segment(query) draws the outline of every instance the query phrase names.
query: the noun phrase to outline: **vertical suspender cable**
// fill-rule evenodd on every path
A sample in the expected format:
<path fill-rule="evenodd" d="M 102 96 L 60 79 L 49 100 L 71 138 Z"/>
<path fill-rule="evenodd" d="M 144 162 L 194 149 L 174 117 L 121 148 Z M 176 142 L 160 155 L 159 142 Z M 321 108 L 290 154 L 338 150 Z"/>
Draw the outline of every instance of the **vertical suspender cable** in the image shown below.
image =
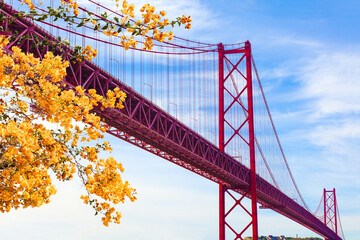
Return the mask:
<path fill-rule="evenodd" d="M 121 80 L 125 83 L 127 83 L 126 78 L 126 74 L 127 76 L 126 71 L 126 67 L 127 69 L 126 64 L 126 51 L 124 47 L 122 47 L 122 56 L 123 56 L 122 58 L 123 62 L 122 60 L 123 72 L 123 80 Z"/>
<path fill-rule="evenodd" d="M 144 82 L 143 79 L 143 64 L 144 66 L 143 61 L 144 61 L 143 58 L 143 51 L 140 51 L 140 93 L 143 94 L 143 86 Z"/>
<path fill-rule="evenodd" d="M 167 103 L 166 101 L 167 107 L 167 112 L 170 113 L 170 58 L 169 49 L 167 49 L 167 67 L 166 82 L 167 80 L 166 84 L 167 98 Z"/>
<path fill-rule="evenodd" d="M 134 53 L 135 55 L 135 50 L 131 50 L 131 86 L 134 90 L 135 88 L 135 58 Z"/>

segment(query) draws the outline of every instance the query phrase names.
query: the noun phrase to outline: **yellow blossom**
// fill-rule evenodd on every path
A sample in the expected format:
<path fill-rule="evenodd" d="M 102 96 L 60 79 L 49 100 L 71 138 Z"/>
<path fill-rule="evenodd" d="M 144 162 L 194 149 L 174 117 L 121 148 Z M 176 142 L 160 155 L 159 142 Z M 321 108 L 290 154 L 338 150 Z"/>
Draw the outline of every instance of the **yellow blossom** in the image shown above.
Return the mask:
<path fill-rule="evenodd" d="M 0 180 L 4 187 L 0 189 L 0 212 L 7 212 L 20 207 L 37 207 L 50 202 L 50 197 L 57 193 L 50 172 L 60 181 L 68 181 L 79 174 L 84 181 L 84 187 L 89 191 L 89 195 L 81 196 L 85 204 L 90 204 L 103 215 L 103 224 L 107 225 L 112 222 L 119 223 L 119 216 L 113 206 L 128 199 L 133 202 L 135 192 L 126 181 L 122 181 L 121 174 L 124 170 L 121 164 L 111 157 L 104 159 L 99 159 L 98 155 L 102 151 L 111 151 L 111 145 L 107 142 L 91 147 L 78 147 L 80 142 L 94 141 L 98 141 L 103 137 L 102 133 L 106 131 L 99 116 L 92 113 L 92 109 L 99 104 L 108 108 L 120 107 L 127 96 L 117 88 L 112 90 L 105 96 L 98 95 L 95 89 L 90 89 L 86 91 L 80 86 L 68 89 L 63 89 L 63 82 L 69 62 L 63 60 L 60 56 L 56 56 L 51 52 L 46 53 L 41 61 L 32 55 L 24 53 L 17 47 L 12 47 L 12 54 L 1 50 L 8 44 L 8 39 L 0 35 L 0 116 L 3 120 L 0 124 L 0 156 Z M 56 123 L 61 127 L 55 133 L 37 121 L 45 118 L 50 123 Z M 93 50 L 89 45 L 82 50 L 89 56 L 96 56 L 98 50 Z M 15 108 L 17 112 L 16 121 L 13 114 L 9 114 Z M 8 101 L 2 100 L 8 98 L 9 92 L 13 98 Z M 93 204 L 94 198 L 103 199 Z M 8 66 L 6 75 L 2 66 Z M 15 91 L 13 84 L 18 85 Z M 30 110 L 28 102 L 32 105 Z"/>

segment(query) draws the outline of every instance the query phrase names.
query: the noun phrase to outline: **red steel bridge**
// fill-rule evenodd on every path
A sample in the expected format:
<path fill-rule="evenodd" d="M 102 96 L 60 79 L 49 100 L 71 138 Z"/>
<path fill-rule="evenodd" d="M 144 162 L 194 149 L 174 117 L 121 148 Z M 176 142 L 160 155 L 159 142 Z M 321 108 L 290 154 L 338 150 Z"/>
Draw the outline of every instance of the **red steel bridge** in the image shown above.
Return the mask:
<path fill-rule="evenodd" d="M 123 109 L 96 110 L 109 128 L 108 133 L 148 151 L 212 181 L 219 184 L 219 239 L 224 240 L 225 236 L 231 239 L 241 239 L 250 234 L 254 239 L 258 239 L 257 207 L 271 209 L 319 234 L 326 239 L 337 240 L 344 239 L 336 201 L 335 189 L 329 191 L 324 189 L 323 197 L 317 210 L 313 213 L 307 206 L 296 184 L 289 167 L 272 119 L 251 51 L 251 42 L 232 44 L 210 44 L 192 41 L 177 37 L 171 42 L 156 43 L 152 51 L 143 51 L 141 39 L 137 49 L 124 50 L 120 44 L 120 38 L 106 36 L 99 31 L 94 32 L 91 26 L 85 25 L 79 28 L 49 19 L 42 22 L 36 22 L 27 18 L 13 18 L 17 12 L 13 7 L 19 8 L 20 4 L 11 2 L 1 6 L 1 12 L 5 17 L 0 23 L 2 34 L 8 35 L 11 40 L 6 50 L 11 53 L 11 47 L 16 46 L 41 58 L 48 50 L 62 55 L 64 59 L 71 60 L 72 48 L 68 47 L 64 53 L 50 43 L 58 41 L 57 36 L 68 39 L 72 45 L 91 45 L 99 50 L 99 56 L 93 61 L 71 62 L 65 81 L 69 89 L 79 85 L 87 89 L 94 89 L 103 96 L 108 90 L 118 87 L 127 94 Z M 98 3 L 88 0 L 87 9 L 79 7 L 84 17 L 89 12 L 97 16 L 104 11 L 122 17 L 110 6 L 104 7 Z M 242 208 L 249 222 L 239 230 L 229 218 L 235 208 Z M 243 198 L 250 198 L 250 207 L 244 204 Z M 233 204 L 229 209 L 225 202 L 231 200 Z M 38 6 L 38 11 L 45 11 Z"/>

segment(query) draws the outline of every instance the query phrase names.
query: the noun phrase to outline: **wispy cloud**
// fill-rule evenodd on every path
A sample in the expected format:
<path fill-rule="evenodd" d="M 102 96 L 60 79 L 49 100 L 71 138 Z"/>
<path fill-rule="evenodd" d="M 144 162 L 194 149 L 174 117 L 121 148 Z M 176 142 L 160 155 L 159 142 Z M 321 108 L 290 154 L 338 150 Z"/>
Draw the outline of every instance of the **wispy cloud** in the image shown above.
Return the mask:
<path fill-rule="evenodd" d="M 275 97 L 279 103 L 284 104 L 284 100 L 288 101 L 285 109 L 278 106 L 273 114 L 277 126 L 282 125 L 280 137 L 285 146 L 290 165 L 294 171 L 295 178 L 306 200 L 312 208 L 316 207 L 320 199 L 322 187 L 337 188 L 340 207 L 343 217 L 343 224 L 345 231 L 352 231 L 352 234 L 358 234 L 351 222 L 359 216 L 348 214 L 359 213 L 360 209 L 355 203 L 359 198 L 358 194 L 360 182 L 359 172 L 360 168 L 360 104 L 360 55 L 359 46 L 353 46 L 340 50 L 332 48 L 328 45 L 311 41 L 303 44 L 290 38 L 273 44 L 296 44 L 305 51 L 299 59 L 293 58 L 270 68 L 263 75 L 267 81 L 277 85 L 271 91 L 279 91 L 279 96 Z"/>
<path fill-rule="evenodd" d="M 270 36 L 270 42 L 269 40 L 270 45 L 275 46 L 288 46 L 295 47 L 293 46 L 308 47 L 312 48 L 317 47 L 322 47 L 323 43 L 319 41 L 313 39 L 307 38 L 302 37 L 295 34 L 287 35 L 282 34 L 280 35 L 274 35 Z"/>
<path fill-rule="evenodd" d="M 360 114 L 360 51 L 347 52 L 332 52 L 321 54 L 313 59 L 309 59 L 304 67 L 302 67 L 299 79 L 303 85 L 302 90 L 299 94 L 300 98 L 312 99 L 314 103 L 312 107 L 318 118 L 332 116 L 336 114 Z"/>
<path fill-rule="evenodd" d="M 335 51 L 321 54 L 310 60 L 298 70 L 300 74 L 298 78 L 300 82 L 301 86 L 300 90 L 297 94 L 299 100 L 305 102 L 305 108 L 310 111 L 306 116 L 312 124 L 312 129 L 307 135 L 308 140 L 314 145 L 321 146 L 324 150 L 323 155 L 327 157 L 337 171 L 346 172 L 352 172 L 360 167 L 360 149 L 357 147 L 360 143 L 360 52 L 355 50 L 354 51 L 342 52 Z"/>

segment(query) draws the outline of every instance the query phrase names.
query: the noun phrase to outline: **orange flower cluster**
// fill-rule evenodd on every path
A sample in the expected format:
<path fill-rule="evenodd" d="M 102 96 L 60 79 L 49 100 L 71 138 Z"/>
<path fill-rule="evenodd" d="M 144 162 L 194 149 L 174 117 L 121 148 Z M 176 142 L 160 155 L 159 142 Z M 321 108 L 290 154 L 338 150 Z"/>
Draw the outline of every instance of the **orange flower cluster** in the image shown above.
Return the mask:
<path fill-rule="evenodd" d="M 167 37 L 170 42 L 173 38 L 173 32 L 171 31 L 168 33 L 167 31 L 163 32 L 158 31 L 160 30 L 155 29 L 154 32 L 154 39 L 158 41 L 162 42 L 166 40 Z"/>
<path fill-rule="evenodd" d="M 186 17 L 185 15 L 179 17 L 174 21 L 169 22 L 169 19 L 165 19 L 166 13 L 164 10 L 157 13 L 155 7 L 149 4 L 145 4 L 140 10 L 141 15 L 141 19 L 135 20 L 135 8 L 134 4 L 129 4 L 127 0 L 122 0 L 122 3 L 120 7 L 120 0 L 115 0 L 116 6 L 121 8 L 117 11 L 122 12 L 123 16 L 120 20 L 117 16 L 112 19 L 108 19 L 108 15 L 105 11 L 99 18 L 92 15 L 88 18 L 84 19 L 78 17 L 79 13 L 77 1 L 69 0 L 61 0 L 61 4 L 66 6 L 65 11 L 61 9 L 61 14 L 73 13 L 75 16 L 68 16 L 67 19 L 72 19 L 73 23 L 77 19 L 81 20 L 80 26 L 88 22 L 92 23 L 96 32 L 101 29 L 106 36 L 118 36 L 120 32 L 124 29 L 132 35 L 130 36 L 123 32 L 123 36 L 120 43 L 125 49 L 136 48 L 138 42 L 134 39 L 134 35 L 141 35 L 144 39 L 144 50 L 151 50 L 154 45 L 153 40 L 162 42 L 167 40 L 170 41 L 173 39 L 173 35 L 172 31 L 163 31 L 164 27 L 171 25 L 173 28 L 175 24 L 184 25 L 186 29 L 190 29 L 192 20 L 190 16 Z M 34 9 L 34 5 L 31 0 L 21 0 L 25 3 L 32 9 Z M 59 13 L 58 9 L 54 9 L 50 12 L 54 15 Z M 56 18 L 62 18 L 57 15 Z M 47 15 L 42 13 L 39 15 Z M 132 20 L 135 24 L 131 24 Z"/>
<path fill-rule="evenodd" d="M 119 43 L 123 46 L 124 46 L 125 50 L 128 50 L 130 47 L 135 48 L 136 48 L 137 43 L 138 44 L 136 40 L 135 41 L 133 36 L 132 36 L 129 38 L 124 35 L 120 38 L 123 40 Z"/>
<path fill-rule="evenodd" d="M 79 14 L 78 6 L 77 2 L 73 2 L 72 0 L 61 0 L 61 4 L 64 5 L 68 6 L 71 9 L 73 9 L 73 12 L 75 16 L 78 16 Z M 69 11 L 69 9 L 66 10 Z"/>
<path fill-rule="evenodd" d="M 182 24 L 186 24 L 185 28 L 188 29 L 192 28 L 191 27 L 190 21 L 191 23 L 192 21 L 191 16 L 185 17 L 187 16 L 183 15 L 180 21 L 181 21 Z"/>
<path fill-rule="evenodd" d="M 96 105 L 105 108 L 122 108 L 126 97 L 125 93 L 116 88 L 109 91 L 105 97 L 97 94 L 93 88 L 86 92 L 80 85 L 74 89 L 64 90 L 62 82 L 66 74 L 66 69 L 70 63 L 49 52 L 41 60 L 23 52 L 17 47 L 12 47 L 12 55 L 2 50 L 8 43 L 8 38 L 0 35 L 0 204 L 0 211 L 5 212 L 22 207 L 37 207 L 50 202 L 50 197 L 56 193 L 50 174 L 52 171 L 58 180 L 63 181 L 72 179 L 77 172 L 87 192 L 85 203 L 92 205 L 96 212 L 103 214 L 102 221 L 107 227 L 110 222 L 119 223 L 121 214 L 115 210 L 114 204 L 123 203 L 127 197 L 131 201 L 136 200 L 135 189 L 131 188 L 127 181 L 123 182 L 120 174 L 125 170 L 114 158 L 100 159 L 97 155 L 103 151 L 111 151 L 110 144 L 106 142 L 89 145 L 91 141 L 103 138 L 103 134 L 107 129 L 102 125 L 100 117 L 91 112 Z M 55 123 L 56 130 L 53 129 Z"/>
<path fill-rule="evenodd" d="M 155 7 L 154 7 L 149 4 L 145 4 L 140 10 L 141 13 L 142 11 L 142 15 L 144 26 L 142 26 L 142 31 L 141 33 L 144 37 L 149 31 L 153 31 L 153 35 L 155 40 L 162 42 L 166 40 L 167 38 L 170 42 L 173 38 L 173 34 L 172 31 L 168 32 L 168 31 L 163 32 L 158 29 L 165 27 L 164 26 L 170 25 L 169 19 L 165 19 L 161 22 L 161 18 L 165 16 L 167 12 L 163 11 L 160 11 L 160 14 L 156 14 L 155 11 Z M 153 46 L 152 38 L 151 37 L 147 37 L 145 42 L 144 45 L 144 50 L 149 49 L 147 50 L 151 50 Z M 137 23 L 141 23 L 141 20 L 140 22 Z"/>
<path fill-rule="evenodd" d="M 87 45 L 84 49 L 83 48 L 81 54 L 85 59 L 90 60 L 92 60 L 92 58 L 96 58 L 98 52 L 97 49 L 93 50 L 91 46 Z"/>
<path fill-rule="evenodd" d="M 126 0 L 123 0 L 121 12 L 125 15 L 127 15 L 133 18 L 135 17 L 134 10 L 135 10 L 135 6 L 133 4 L 129 4 Z M 116 2 L 119 2 L 119 0 L 116 0 Z"/>
<path fill-rule="evenodd" d="M 23 0 L 22 3 L 23 4 L 25 4 L 26 3 L 29 7 L 31 10 L 35 9 L 35 7 L 31 0 Z"/>

